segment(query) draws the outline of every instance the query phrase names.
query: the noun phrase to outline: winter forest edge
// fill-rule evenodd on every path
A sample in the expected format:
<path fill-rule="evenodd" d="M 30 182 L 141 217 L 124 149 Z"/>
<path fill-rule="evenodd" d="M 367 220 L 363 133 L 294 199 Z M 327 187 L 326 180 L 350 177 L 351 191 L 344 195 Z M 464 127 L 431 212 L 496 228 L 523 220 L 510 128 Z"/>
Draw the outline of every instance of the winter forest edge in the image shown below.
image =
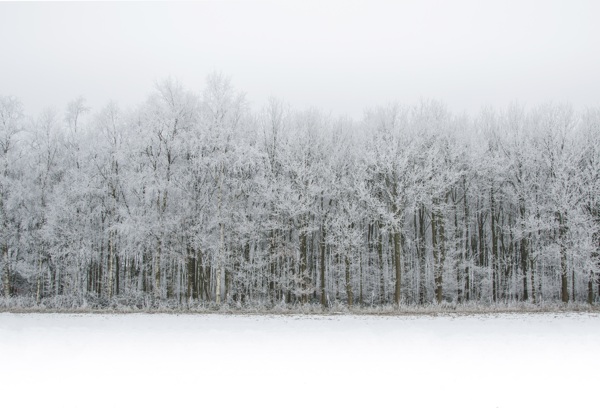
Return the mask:
<path fill-rule="evenodd" d="M 112 103 L 93 113 L 81 97 L 70 103 L 64 111 L 48 110 L 34 118 L 26 117 L 18 98 L 0 95 L 0 307 L 173 309 L 233 306 L 241 309 L 283 307 L 387 307 L 416 305 L 583 303 L 595 304 L 600 297 L 600 107 L 577 112 L 567 105 L 551 104 L 528 108 L 515 104 L 501 110 L 485 109 L 472 117 L 454 114 L 438 101 L 425 101 L 412 107 L 393 104 L 366 110 L 362 121 L 328 115 L 315 109 L 297 111 L 273 98 L 261 110 L 251 111 L 243 95 L 222 74 L 209 75 L 204 90 L 196 96 L 171 79 L 159 82 L 146 102 L 130 110 Z"/>

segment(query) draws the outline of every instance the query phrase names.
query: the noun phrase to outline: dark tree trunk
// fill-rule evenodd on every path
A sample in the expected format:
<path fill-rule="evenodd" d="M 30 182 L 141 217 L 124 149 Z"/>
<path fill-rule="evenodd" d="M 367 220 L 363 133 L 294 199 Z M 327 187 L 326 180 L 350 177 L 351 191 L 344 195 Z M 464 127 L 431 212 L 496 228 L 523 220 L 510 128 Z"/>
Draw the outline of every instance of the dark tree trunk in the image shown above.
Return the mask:
<path fill-rule="evenodd" d="M 569 302 L 569 297 L 567 267 L 566 235 L 567 229 L 564 215 L 559 212 L 558 211 L 557 216 L 559 223 L 559 236 L 560 254 L 561 276 L 561 300 L 565 303 Z"/>
<path fill-rule="evenodd" d="M 529 247 L 528 234 L 523 233 L 520 242 L 520 260 L 521 268 L 523 283 L 523 300 L 527 301 L 529 296 L 528 295 L 528 280 L 527 280 L 529 260 Z M 525 208 L 523 203 L 521 203 L 520 208 L 521 222 L 524 222 L 525 216 Z"/>
<path fill-rule="evenodd" d="M 187 267 L 187 300 L 192 299 L 196 300 L 196 293 L 195 289 L 196 285 L 196 259 L 194 251 L 192 248 L 188 247 L 187 254 L 187 263 L 186 261 Z"/>
<path fill-rule="evenodd" d="M 421 204 L 418 210 L 418 229 L 416 228 L 418 236 L 417 243 L 417 255 L 419 266 L 419 303 L 424 305 L 426 298 L 426 290 L 427 286 L 425 269 L 426 265 L 426 244 L 425 207 Z"/>
<path fill-rule="evenodd" d="M 300 271 L 301 293 L 301 302 L 306 304 L 307 298 L 306 294 L 307 288 L 306 284 L 307 280 L 307 250 L 308 252 L 307 244 L 307 235 L 305 231 L 301 230 L 300 233 L 300 254 L 299 267 Z"/>
<path fill-rule="evenodd" d="M 456 191 L 455 189 L 453 192 L 454 220 L 454 230 L 455 248 L 456 256 L 454 264 L 454 272 L 456 273 L 457 293 L 457 299 L 458 303 L 462 303 L 463 299 L 463 286 L 462 288 L 463 277 L 461 272 L 462 270 L 463 256 L 461 238 L 461 233 L 459 232 L 458 215 L 458 211 Z"/>
<path fill-rule="evenodd" d="M 401 299 L 401 280 L 402 274 L 401 251 L 401 234 L 399 230 L 395 230 L 393 234 L 394 248 L 394 256 L 395 278 L 395 287 L 394 300 L 397 307 L 400 303 Z"/>
<path fill-rule="evenodd" d="M 327 307 L 326 290 L 325 264 L 326 246 L 326 231 L 324 225 L 321 228 L 320 253 L 320 264 L 319 268 L 320 274 L 320 287 L 321 291 L 320 296 L 320 302 L 323 307 Z"/>
<path fill-rule="evenodd" d="M 269 270 L 268 287 L 270 302 L 273 303 L 275 302 L 275 290 L 276 268 L 276 264 L 275 245 L 277 237 L 276 231 L 271 230 L 270 234 L 269 245 Z"/>
<path fill-rule="evenodd" d="M 491 224 L 492 256 L 492 260 L 491 264 L 492 268 L 492 296 L 493 302 L 497 302 L 498 284 L 498 264 L 497 260 L 498 256 L 496 223 L 495 202 L 493 186 L 490 193 L 490 220 Z"/>
<path fill-rule="evenodd" d="M 351 273 L 350 262 L 349 257 L 347 254 L 344 256 L 345 262 L 345 278 L 346 282 L 345 282 L 347 298 L 348 306 L 353 306 L 354 301 L 352 284 Z"/>
<path fill-rule="evenodd" d="M 441 304 L 443 297 L 443 269 L 445 258 L 444 244 L 445 237 L 444 226 L 444 222 L 437 206 L 437 200 L 434 200 L 431 216 L 432 241 L 432 245 L 434 261 L 434 278 L 436 302 Z"/>
<path fill-rule="evenodd" d="M 10 263 L 8 249 L 8 245 L 3 244 L 2 249 L 2 256 L 4 263 L 3 283 L 4 289 L 4 297 L 9 298 L 11 293 L 10 280 L 11 282 L 10 273 Z"/>
<path fill-rule="evenodd" d="M 469 263 L 471 260 L 470 249 L 470 245 L 469 222 L 470 224 L 467 198 L 466 183 L 465 179 L 463 177 L 463 193 L 464 215 L 464 222 L 465 226 L 464 233 L 465 261 L 465 293 L 464 297 L 466 301 L 470 301 L 470 274 Z"/>
<path fill-rule="evenodd" d="M 594 275 L 593 270 L 590 270 L 590 274 L 588 284 L 588 299 L 587 299 L 589 304 L 593 304 L 594 302 L 594 291 L 593 287 Z"/>
<path fill-rule="evenodd" d="M 380 304 L 385 304 L 387 301 L 387 295 L 385 289 L 385 281 L 383 259 L 383 234 L 381 230 L 379 222 L 377 222 L 377 246 L 378 258 L 379 274 L 380 280 L 379 278 L 380 290 Z"/>
<path fill-rule="evenodd" d="M 115 252 L 115 295 L 119 297 L 120 291 L 121 280 L 120 277 L 120 269 L 121 271 L 120 264 L 120 257 L 117 250 Z"/>

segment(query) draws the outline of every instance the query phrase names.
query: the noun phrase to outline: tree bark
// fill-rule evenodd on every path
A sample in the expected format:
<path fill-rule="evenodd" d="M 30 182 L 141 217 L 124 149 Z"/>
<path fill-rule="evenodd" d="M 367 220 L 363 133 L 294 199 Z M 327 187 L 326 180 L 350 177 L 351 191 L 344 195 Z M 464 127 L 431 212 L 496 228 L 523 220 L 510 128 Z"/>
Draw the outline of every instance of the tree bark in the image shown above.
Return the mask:
<path fill-rule="evenodd" d="M 593 236 L 593 240 L 594 244 L 598 245 L 592 253 L 592 261 L 596 263 L 596 265 L 600 266 L 600 234 L 596 233 Z M 593 269 L 590 269 L 589 279 L 588 284 L 588 303 L 593 305 L 594 301 L 594 286 L 595 274 Z M 599 292 L 600 290 L 600 284 L 599 286 Z"/>
<path fill-rule="evenodd" d="M 469 224 L 470 224 L 468 207 L 466 186 L 466 182 L 463 177 L 463 194 L 464 216 L 464 222 L 465 226 L 464 233 L 465 272 L 464 271 L 465 279 L 465 285 L 464 283 L 465 292 L 464 297 L 467 302 L 470 300 L 470 271 L 469 264 L 471 260 L 470 247 L 470 241 Z"/>
<path fill-rule="evenodd" d="M 154 262 L 155 263 L 154 268 L 154 294 L 157 299 L 161 299 L 162 295 L 162 291 L 161 282 L 162 281 L 161 274 L 161 244 L 158 240 L 156 251 Z"/>
<path fill-rule="evenodd" d="M 38 261 L 38 268 L 36 280 L 36 304 L 40 305 L 41 297 L 41 293 L 42 273 L 42 262 L 41 257 Z"/>
<path fill-rule="evenodd" d="M 418 210 L 418 226 L 417 255 L 419 266 L 419 303 L 424 305 L 426 298 L 426 275 L 425 271 L 426 265 L 426 247 L 425 242 L 426 238 L 425 223 L 425 207 L 421 204 Z"/>
<path fill-rule="evenodd" d="M 444 229 L 444 222 L 437 206 L 437 200 L 434 200 L 433 207 L 431 213 L 432 245 L 434 261 L 434 278 L 436 302 L 441 304 L 443 297 L 443 266 L 445 258 L 444 243 L 445 238 Z"/>
<path fill-rule="evenodd" d="M 399 231 L 399 227 L 396 227 L 393 234 L 394 252 L 395 281 L 395 288 L 394 299 L 396 306 L 399 306 L 401 299 L 401 281 L 402 273 L 401 250 L 401 232 Z"/>
<path fill-rule="evenodd" d="M 497 264 L 498 253 L 496 223 L 495 200 L 493 186 L 490 192 L 490 217 L 491 227 L 492 260 L 491 264 L 492 270 L 492 299 L 494 303 L 497 301 L 498 285 L 498 262 Z"/>
<path fill-rule="evenodd" d="M 121 281 L 120 274 L 120 262 L 119 251 L 115 249 L 115 295 L 119 296 L 120 292 L 120 285 Z"/>
<path fill-rule="evenodd" d="M 454 267 L 457 279 L 457 299 L 458 303 L 462 303 L 463 299 L 463 289 L 462 284 L 463 278 L 461 272 L 462 267 L 463 257 L 461 238 L 464 239 L 464 238 L 459 231 L 458 216 L 458 209 L 456 191 L 454 191 L 453 194 L 454 218 L 454 235 L 455 243 L 456 259 L 454 263 Z"/>
<path fill-rule="evenodd" d="M 381 223 L 377 222 L 377 249 L 378 257 L 379 277 L 380 293 L 379 300 L 381 305 L 387 302 L 387 297 L 385 285 L 385 281 L 383 259 L 383 235 L 379 224 Z"/>
<path fill-rule="evenodd" d="M 301 290 L 300 294 L 302 303 L 306 303 L 307 299 L 306 293 L 307 287 L 306 288 L 307 272 L 307 235 L 303 226 L 300 232 L 300 258 L 299 262 L 300 274 L 300 286 Z"/>
<path fill-rule="evenodd" d="M 588 302 L 590 305 L 594 303 L 594 290 L 593 286 L 594 276 L 593 270 L 590 270 L 590 273 L 588 283 Z"/>
<path fill-rule="evenodd" d="M 222 276 L 224 272 L 224 226 L 221 221 L 219 224 L 219 245 L 217 269 L 216 273 L 215 282 L 216 287 L 215 292 L 215 300 L 217 304 L 221 304 L 221 282 Z"/>
<path fill-rule="evenodd" d="M 187 251 L 187 260 L 186 264 L 187 280 L 187 292 L 186 290 L 187 300 L 191 299 L 196 300 L 197 299 L 196 280 L 196 271 L 197 267 L 195 254 L 193 249 L 188 246 Z"/>
<path fill-rule="evenodd" d="M 10 280 L 10 270 L 9 259 L 8 246 L 5 244 L 3 244 L 2 249 L 2 255 L 4 262 L 3 286 L 5 298 L 9 298 L 11 293 Z"/>
<path fill-rule="evenodd" d="M 215 283 L 216 286 L 215 291 L 215 300 L 217 304 L 221 304 L 221 281 L 223 273 L 224 267 L 224 228 L 222 210 L 223 181 L 224 175 L 224 170 L 222 167 L 220 171 L 218 183 L 218 193 L 217 214 L 219 218 L 219 244 L 217 258 L 217 267 Z"/>
<path fill-rule="evenodd" d="M 345 267 L 346 289 L 348 306 L 352 308 L 354 302 L 353 293 L 351 274 L 349 255 L 345 255 Z"/>
<path fill-rule="evenodd" d="M 324 226 L 322 226 L 321 229 L 320 252 L 320 285 L 321 293 L 320 300 L 322 307 L 327 307 L 326 290 L 325 262 L 326 248 L 326 231 Z"/>
<path fill-rule="evenodd" d="M 522 276 L 523 290 L 523 300 L 526 301 L 528 300 L 528 281 L 527 277 L 528 273 L 529 257 L 529 246 L 527 234 L 522 232 L 522 237 L 520 241 L 520 260 Z M 525 208 L 523 203 L 521 203 L 520 208 L 521 222 L 524 222 L 525 212 Z"/>
<path fill-rule="evenodd" d="M 566 236 L 566 229 L 567 231 L 565 216 L 559 212 L 557 212 L 557 216 L 559 223 L 559 233 L 560 255 L 561 277 L 561 299 L 564 303 L 568 303 L 569 301 L 568 279 L 567 272 L 567 263 Z"/>
<path fill-rule="evenodd" d="M 275 286 L 276 272 L 276 264 L 275 247 L 277 234 L 272 228 L 270 232 L 269 247 L 269 268 L 268 287 L 269 299 L 272 305 L 276 300 Z"/>
<path fill-rule="evenodd" d="M 445 222 L 444 215 L 440 212 L 438 212 L 438 218 L 440 239 L 439 239 L 438 243 L 440 246 L 440 259 L 438 273 L 438 280 L 436 283 L 437 291 L 437 299 L 438 303 L 441 303 L 443 299 L 443 275 L 445 266 L 446 254 L 446 243 Z"/>
<path fill-rule="evenodd" d="M 108 268 L 108 296 L 109 302 L 112 298 L 113 293 L 114 275 L 113 276 L 114 271 L 113 268 L 114 250 L 113 234 L 112 231 L 109 231 L 109 244 L 108 242 L 109 247 Z"/>

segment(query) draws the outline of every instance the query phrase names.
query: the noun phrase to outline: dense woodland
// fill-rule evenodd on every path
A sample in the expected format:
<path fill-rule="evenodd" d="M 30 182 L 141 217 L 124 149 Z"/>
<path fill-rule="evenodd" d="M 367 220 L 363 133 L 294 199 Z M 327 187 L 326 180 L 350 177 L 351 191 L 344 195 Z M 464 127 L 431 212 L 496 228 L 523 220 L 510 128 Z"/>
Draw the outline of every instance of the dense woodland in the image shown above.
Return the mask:
<path fill-rule="evenodd" d="M 527 108 L 514 104 L 502 110 L 485 109 L 473 117 L 454 114 L 439 102 L 425 101 L 415 106 L 389 105 L 366 110 L 362 121 L 334 117 L 314 109 L 297 112 L 281 101 L 271 100 L 259 111 L 252 111 L 244 98 L 222 74 L 212 74 L 201 93 L 189 92 L 172 79 L 158 83 L 146 102 L 130 110 L 112 103 L 93 113 L 79 97 L 62 110 L 48 110 L 36 117 L 26 117 L 18 98 L 0 96 L 0 261 L 2 297 L 27 298 L 38 304 L 52 300 L 68 305 L 94 304 L 241 305 L 317 304 L 378 305 L 478 302 L 596 302 L 600 296 L 600 108 L 576 112 L 569 105 L 550 104 Z"/>

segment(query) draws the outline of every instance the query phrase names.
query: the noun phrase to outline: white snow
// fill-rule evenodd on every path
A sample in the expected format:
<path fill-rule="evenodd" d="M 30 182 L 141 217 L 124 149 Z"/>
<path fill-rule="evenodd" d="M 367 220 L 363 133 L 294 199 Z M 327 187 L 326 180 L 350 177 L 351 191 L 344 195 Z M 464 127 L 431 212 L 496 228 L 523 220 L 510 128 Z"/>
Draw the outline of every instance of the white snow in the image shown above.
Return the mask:
<path fill-rule="evenodd" d="M 0 383 L 2 406 L 111 407 L 185 406 L 304 407 L 428 407 L 523 407 L 588 406 L 595 402 L 600 372 L 600 314 L 549 314 L 431 317 L 319 316 L 144 315 L 17 314 L 1 313 L 0 318 Z"/>

